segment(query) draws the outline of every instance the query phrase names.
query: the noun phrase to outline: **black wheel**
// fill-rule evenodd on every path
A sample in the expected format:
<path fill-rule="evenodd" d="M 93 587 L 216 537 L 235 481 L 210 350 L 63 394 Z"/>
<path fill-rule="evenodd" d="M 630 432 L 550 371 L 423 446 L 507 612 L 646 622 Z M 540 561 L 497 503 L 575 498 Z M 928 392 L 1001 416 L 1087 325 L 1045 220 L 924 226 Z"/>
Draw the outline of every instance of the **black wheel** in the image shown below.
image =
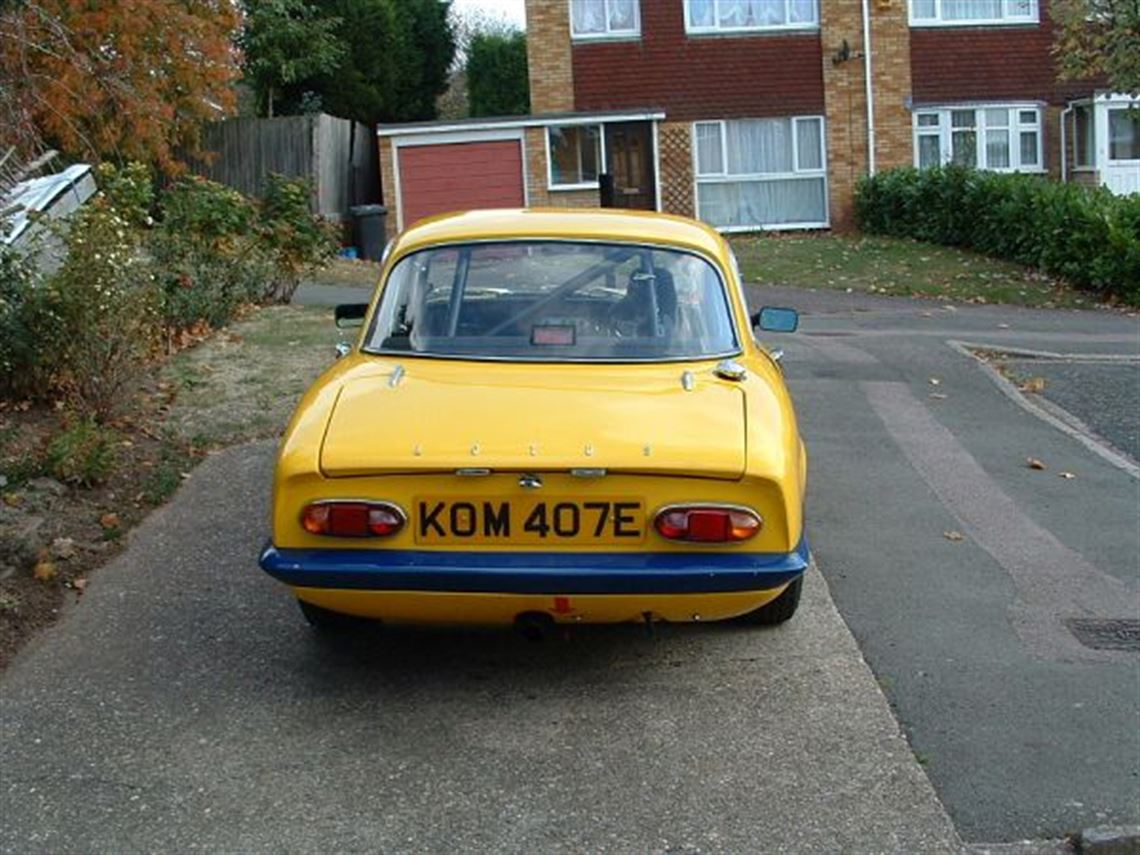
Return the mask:
<path fill-rule="evenodd" d="M 801 594 L 803 579 L 802 575 L 790 583 L 787 587 L 776 599 L 753 611 L 740 616 L 737 620 L 751 625 L 762 626 L 771 626 L 783 623 L 790 619 L 796 612 Z"/>
<path fill-rule="evenodd" d="M 332 633 L 341 632 L 353 626 L 355 622 L 351 616 L 327 609 L 302 600 L 298 598 L 297 603 L 305 619 L 312 628 L 322 633 Z"/>

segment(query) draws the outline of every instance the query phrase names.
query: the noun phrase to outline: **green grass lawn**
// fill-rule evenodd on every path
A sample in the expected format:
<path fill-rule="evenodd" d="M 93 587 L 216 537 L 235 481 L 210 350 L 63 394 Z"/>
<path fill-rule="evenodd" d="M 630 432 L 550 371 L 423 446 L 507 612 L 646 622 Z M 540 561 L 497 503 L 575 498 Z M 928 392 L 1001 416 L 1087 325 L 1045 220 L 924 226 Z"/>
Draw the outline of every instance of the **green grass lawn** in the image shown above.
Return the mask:
<path fill-rule="evenodd" d="M 753 235 L 731 238 L 746 282 L 844 290 L 888 295 L 913 296 L 980 303 L 997 303 L 1047 307 L 1089 307 L 1097 300 L 1047 276 L 1012 263 L 988 258 L 962 250 L 896 238 L 807 233 L 791 235 Z"/>
<path fill-rule="evenodd" d="M 178 353 L 162 368 L 162 377 L 176 392 L 163 430 L 181 444 L 189 443 L 201 449 L 219 448 L 242 442 L 278 436 L 284 428 L 298 400 L 312 381 L 335 360 L 334 345 L 355 337 L 355 330 L 345 334 L 336 329 L 330 309 L 273 306 L 260 309 L 249 317 L 212 336 L 199 346 Z"/>

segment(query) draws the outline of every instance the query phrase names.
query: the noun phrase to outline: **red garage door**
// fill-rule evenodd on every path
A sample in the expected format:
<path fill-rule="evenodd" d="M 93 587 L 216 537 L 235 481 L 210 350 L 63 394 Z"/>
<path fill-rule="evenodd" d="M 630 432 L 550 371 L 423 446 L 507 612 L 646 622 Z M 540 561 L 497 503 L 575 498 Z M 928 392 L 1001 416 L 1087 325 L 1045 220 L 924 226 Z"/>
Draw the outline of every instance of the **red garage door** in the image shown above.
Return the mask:
<path fill-rule="evenodd" d="M 400 187 L 404 227 L 408 226 L 425 217 L 444 212 L 481 208 L 523 207 L 524 197 L 521 146 L 518 140 L 404 146 L 399 149 Z"/>

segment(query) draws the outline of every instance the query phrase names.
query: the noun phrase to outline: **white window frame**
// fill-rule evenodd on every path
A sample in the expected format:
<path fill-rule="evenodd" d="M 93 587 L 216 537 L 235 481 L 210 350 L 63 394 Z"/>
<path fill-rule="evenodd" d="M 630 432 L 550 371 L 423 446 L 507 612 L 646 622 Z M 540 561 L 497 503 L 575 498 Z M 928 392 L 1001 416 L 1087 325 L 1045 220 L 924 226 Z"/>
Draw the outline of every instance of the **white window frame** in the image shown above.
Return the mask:
<path fill-rule="evenodd" d="M 1040 24 L 1040 0 L 1032 0 L 1033 4 L 1031 13 L 1027 15 L 1010 14 L 1008 10 L 1021 0 L 1003 0 L 1003 14 L 1000 18 L 976 19 L 943 19 L 943 0 L 934 0 L 935 13 L 933 18 L 920 18 L 915 15 L 915 0 L 907 0 L 908 6 L 909 23 L 911 27 L 945 27 L 1010 26 Z"/>
<path fill-rule="evenodd" d="M 821 115 L 799 115 L 792 116 L 756 117 L 791 120 L 793 168 L 791 172 L 749 173 L 727 173 L 728 155 L 726 125 L 730 120 L 700 120 L 692 123 L 691 132 L 692 165 L 694 178 L 693 191 L 694 211 L 699 219 L 699 184 L 732 184 L 764 181 L 769 182 L 793 179 L 823 178 L 825 220 L 809 223 L 780 223 L 755 225 L 717 226 L 717 230 L 723 233 L 733 233 L 763 231 L 811 230 L 830 228 L 830 183 L 828 177 L 827 144 L 827 119 Z M 718 125 L 721 145 L 721 171 L 717 173 L 701 173 L 699 168 L 698 125 Z M 819 120 L 820 125 L 820 168 L 801 168 L 799 164 L 799 122 Z"/>
<path fill-rule="evenodd" d="M 629 39 L 639 39 L 641 35 L 640 0 L 633 0 L 634 10 L 634 23 L 632 29 L 610 30 L 610 0 L 596 0 L 604 4 L 605 25 L 606 29 L 602 32 L 595 32 L 579 33 L 574 30 L 574 21 L 573 6 L 576 0 L 568 0 L 569 20 L 568 24 L 572 41 L 622 40 Z"/>
<path fill-rule="evenodd" d="M 550 138 L 552 130 L 559 128 L 576 127 L 598 127 L 599 152 L 598 163 L 598 175 L 607 172 L 606 151 L 605 124 L 596 120 L 582 120 L 555 123 L 544 126 L 544 137 L 547 179 L 547 189 L 556 192 L 582 190 L 597 190 L 600 186 L 598 180 L 565 184 L 556 184 L 554 180 Z"/>
<path fill-rule="evenodd" d="M 920 137 L 938 135 L 940 142 L 940 165 L 947 165 L 953 162 L 952 126 L 951 117 L 952 112 L 969 110 L 975 112 L 975 121 L 970 130 L 974 130 L 976 154 L 974 168 L 993 172 L 1041 174 L 1047 172 L 1044 162 L 1044 123 L 1045 105 L 1040 103 L 987 103 L 939 106 L 913 109 L 912 126 L 913 163 L 916 168 L 923 168 L 920 162 Z M 1009 167 L 990 168 L 986 162 L 986 110 L 1007 110 L 1008 123 L 994 128 L 1009 131 Z M 1035 131 L 1037 139 L 1036 163 L 1023 166 L 1021 162 L 1021 133 Z M 919 117 L 933 114 L 939 115 L 939 126 L 920 126 Z M 1037 121 L 1033 124 L 1021 122 L 1020 111 L 1036 111 Z"/>
<path fill-rule="evenodd" d="M 691 0 L 683 0 L 683 9 L 685 32 L 689 35 L 729 35 L 763 32 L 800 31 L 818 31 L 820 27 L 820 0 L 815 1 L 815 23 L 790 22 L 790 11 L 792 0 L 785 0 L 785 23 L 777 25 L 766 25 L 739 27 L 723 27 L 719 25 L 719 0 L 713 0 L 713 25 L 698 27 L 691 24 L 690 8 Z"/>
<path fill-rule="evenodd" d="M 1105 125 L 1106 129 L 1105 150 L 1106 164 L 1111 167 L 1140 165 L 1140 158 L 1112 158 L 1112 148 L 1111 124 L 1113 112 L 1127 113 L 1138 108 L 1126 106 L 1108 106 L 1105 110 Z"/>

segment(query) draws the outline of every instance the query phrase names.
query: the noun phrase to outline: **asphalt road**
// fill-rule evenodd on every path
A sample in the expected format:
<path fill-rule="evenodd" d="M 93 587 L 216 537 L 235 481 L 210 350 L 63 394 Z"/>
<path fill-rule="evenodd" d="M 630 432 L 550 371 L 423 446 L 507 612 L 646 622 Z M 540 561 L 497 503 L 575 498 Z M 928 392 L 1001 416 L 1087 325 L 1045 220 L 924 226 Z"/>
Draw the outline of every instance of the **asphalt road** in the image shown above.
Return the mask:
<path fill-rule="evenodd" d="M 798 306 L 805 314 L 801 334 L 778 339 L 810 452 L 809 520 L 814 554 L 838 604 L 964 840 L 993 841 L 1055 837 L 1087 825 L 1140 822 L 1140 657 L 1134 652 L 1092 650 L 1076 642 L 1067 619 L 1140 619 L 1140 492 L 1136 479 L 1016 404 L 969 358 L 948 345 L 955 340 L 1006 348 L 1140 357 L 1140 328 L 1135 317 L 1093 312 L 1051 312 L 991 307 L 945 308 L 933 302 L 869 298 L 839 293 L 755 289 L 753 302 Z M 1139 361 L 1105 370 L 1034 364 L 1032 375 L 1047 374 L 1047 395 L 1127 448 L 1140 414 Z M 1044 472 L 1026 467 L 1029 456 L 1045 463 Z"/>
<path fill-rule="evenodd" d="M 1047 382 L 1042 393 L 1046 399 L 1079 417 L 1092 430 L 1111 446 L 1140 461 L 1140 416 L 1136 413 L 1140 400 L 1140 367 L 1136 364 L 1120 364 L 1066 360 L 1035 361 L 1016 364 L 1026 376 L 1043 378 Z"/>

